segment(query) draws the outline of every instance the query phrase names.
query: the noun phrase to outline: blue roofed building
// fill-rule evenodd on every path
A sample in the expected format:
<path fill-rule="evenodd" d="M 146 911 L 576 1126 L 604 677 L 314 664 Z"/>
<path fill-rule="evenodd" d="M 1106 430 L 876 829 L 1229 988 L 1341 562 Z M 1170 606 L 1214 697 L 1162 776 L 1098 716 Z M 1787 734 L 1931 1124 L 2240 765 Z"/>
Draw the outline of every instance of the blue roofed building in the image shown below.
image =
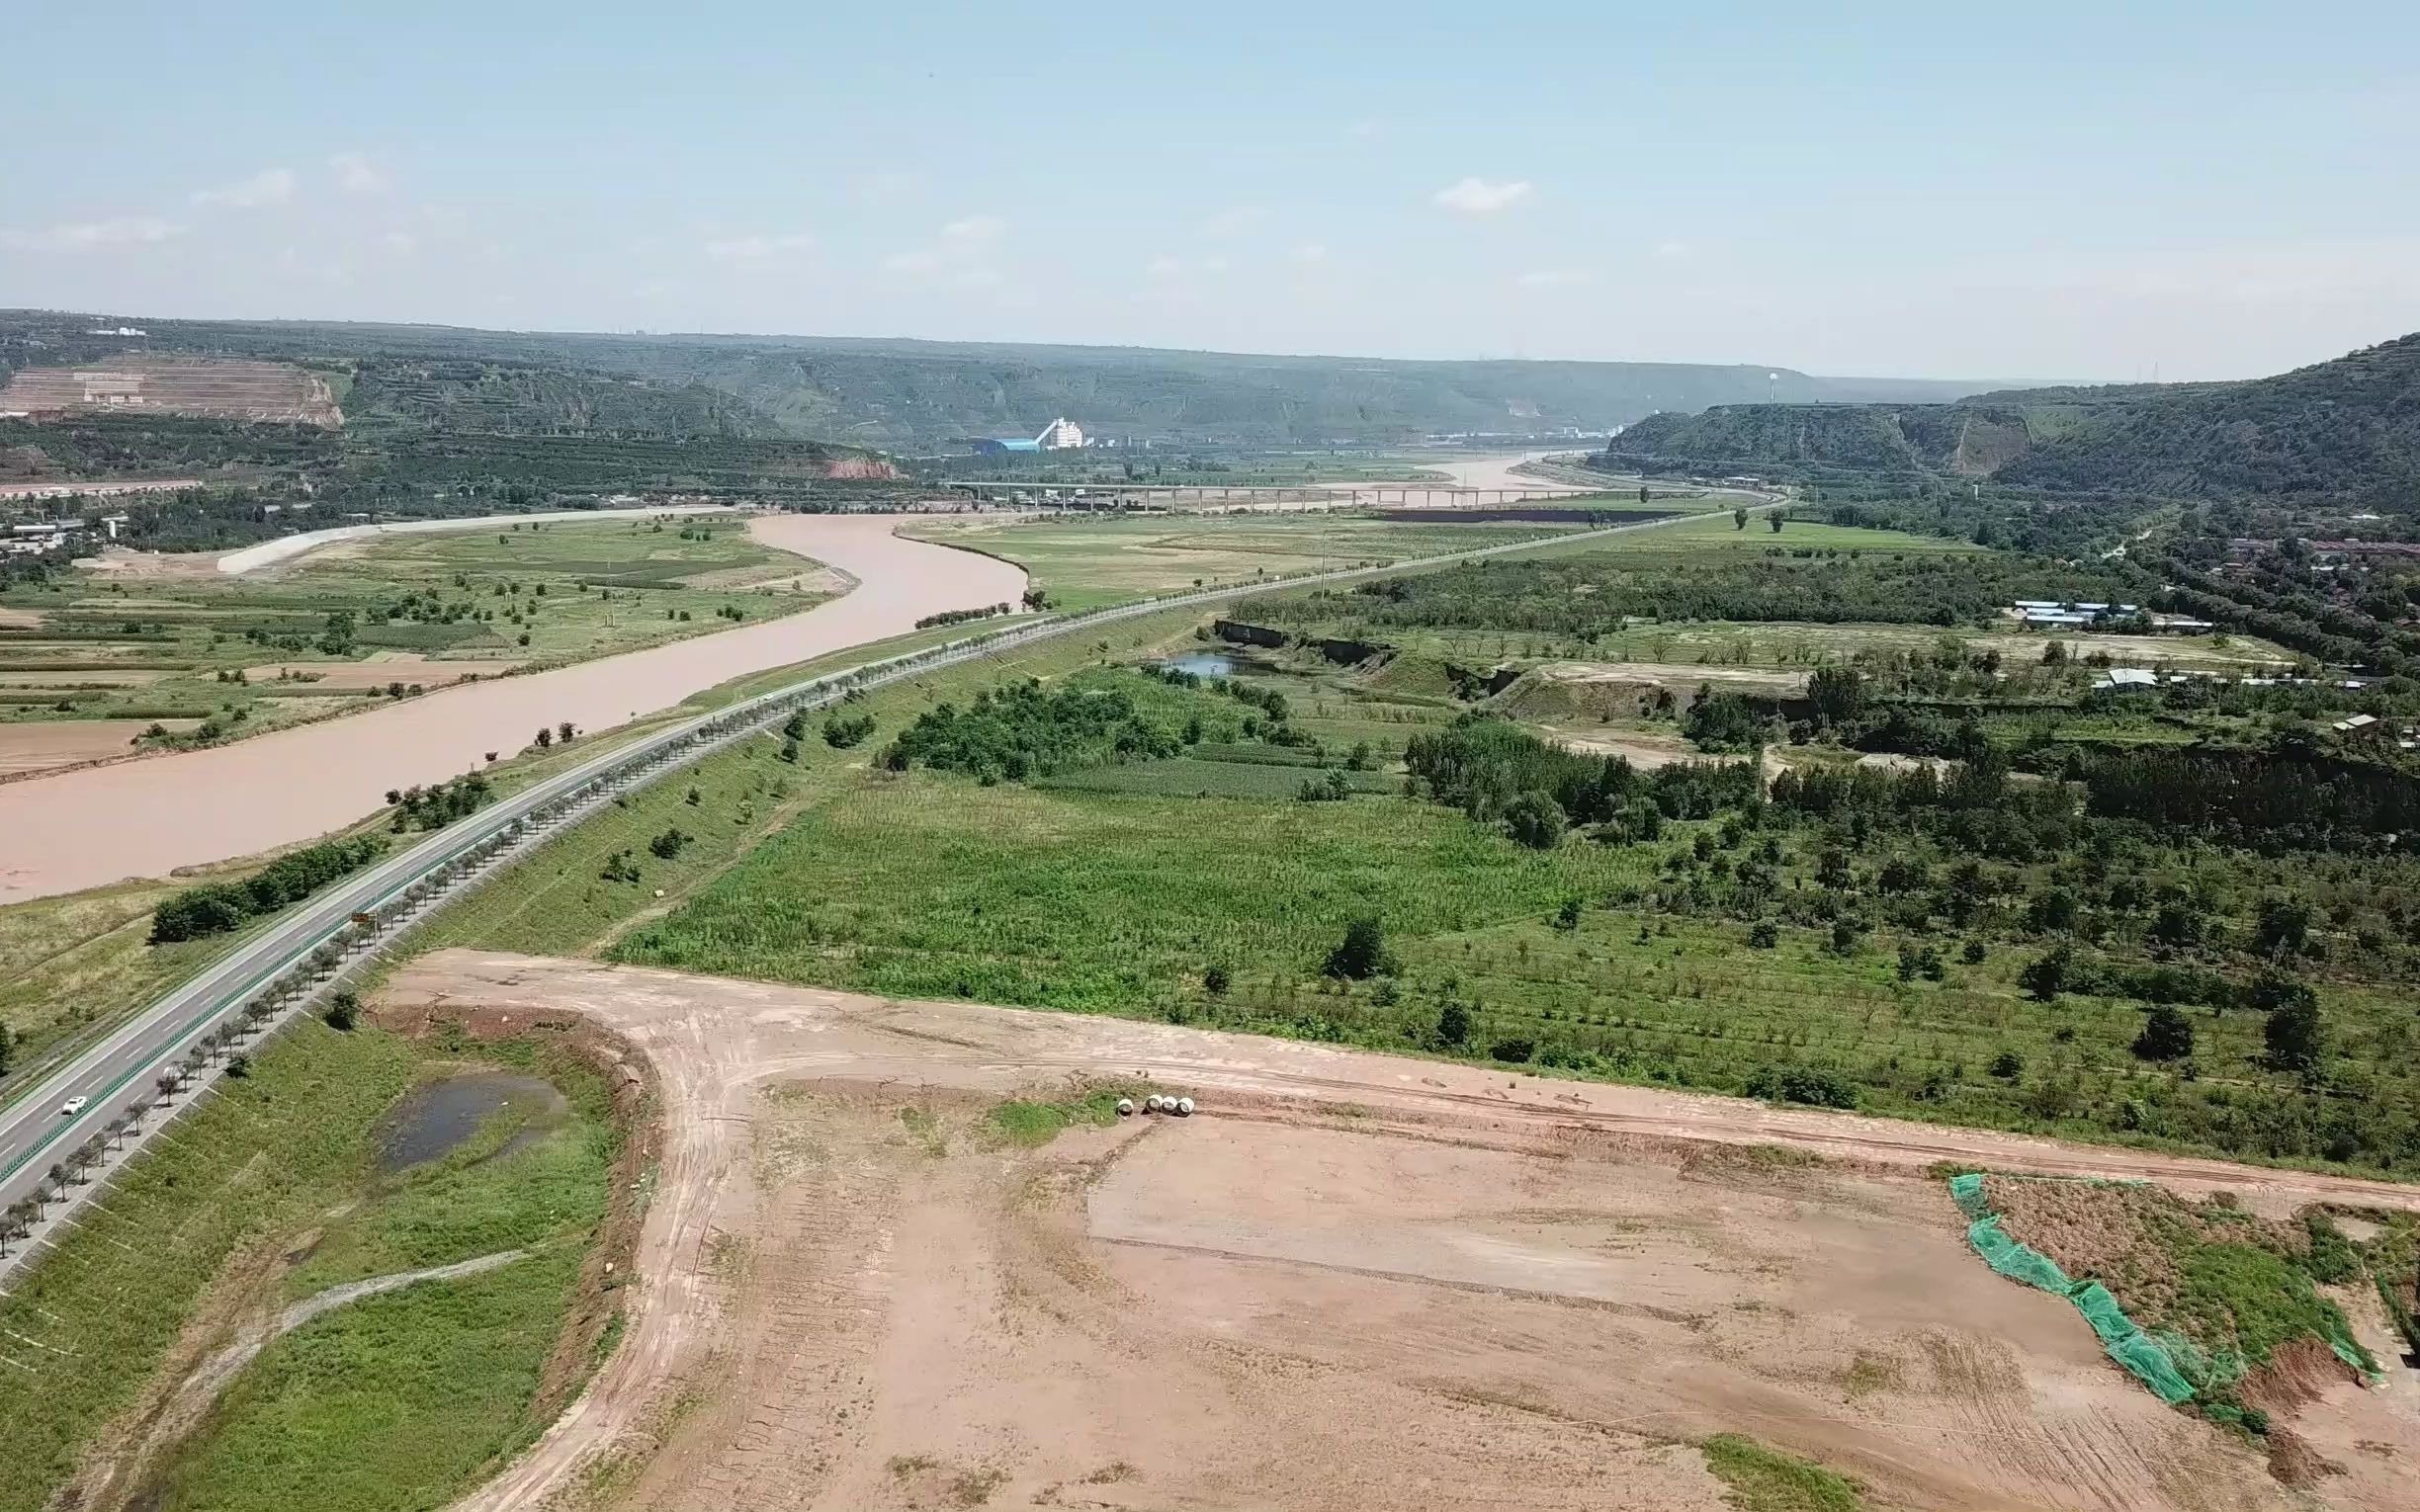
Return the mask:
<path fill-rule="evenodd" d="M 1064 417 L 1056 419 L 1037 436 L 1030 438 L 978 438 L 971 444 L 976 455 L 993 456 L 1078 449 L 1086 446 L 1086 439 L 1080 428 Z"/>

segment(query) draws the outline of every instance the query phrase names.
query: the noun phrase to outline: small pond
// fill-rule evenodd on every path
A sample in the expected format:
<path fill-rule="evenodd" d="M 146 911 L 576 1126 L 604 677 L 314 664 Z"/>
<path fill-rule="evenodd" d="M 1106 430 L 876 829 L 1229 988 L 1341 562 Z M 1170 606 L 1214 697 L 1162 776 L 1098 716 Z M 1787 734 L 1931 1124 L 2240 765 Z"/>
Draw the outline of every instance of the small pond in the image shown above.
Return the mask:
<path fill-rule="evenodd" d="M 1238 662 L 1229 654 L 1212 651 L 1197 651 L 1171 660 L 1167 665 L 1175 670 L 1203 677 L 1223 677 L 1235 675 Z"/>
<path fill-rule="evenodd" d="M 503 1072 L 475 1072 L 443 1078 L 414 1089 L 389 1116 L 380 1133 L 380 1165 L 383 1172 L 391 1173 L 443 1157 L 469 1141 L 489 1119 L 508 1112 L 518 1115 L 522 1126 L 498 1154 L 510 1154 L 569 1119 L 569 1103 L 561 1091 L 544 1078 Z"/>

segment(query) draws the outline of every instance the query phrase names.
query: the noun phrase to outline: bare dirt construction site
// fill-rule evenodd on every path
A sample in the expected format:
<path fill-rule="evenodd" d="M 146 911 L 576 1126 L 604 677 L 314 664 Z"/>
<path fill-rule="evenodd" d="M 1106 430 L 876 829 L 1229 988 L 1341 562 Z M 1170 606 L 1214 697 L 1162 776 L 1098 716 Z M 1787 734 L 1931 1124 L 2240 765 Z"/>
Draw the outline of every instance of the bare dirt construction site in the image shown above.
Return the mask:
<path fill-rule="evenodd" d="M 287 422 L 335 427 L 343 422 L 327 379 L 286 363 L 232 361 L 147 355 L 130 355 L 75 367 L 24 369 L 0 390 L 0 410 L 35 413 L 152 412 L 237 420 Z"/>
<path fill-rule="evenodd" d="M 1206 1507 L 1717 1509 L 1733 1504 L 1698 1444 L 1739 1433 L 1861 1482 L 1872 1508 L 2305 1508 L 2242 1439 L 2165 1406 L 2110 1363 L 2072 1305 L 1998 1278 L 1971 1253 L 1934 1163 L 2148 1180 L 2283 1213 L 2314 1201 L 2420 1207 L 2420 1191 L 2332 1177 L 1585 1083 L 1148 1023 L 863 996 L 489 953 L 445 951 L 399 970 L 379 1009 L 393 1024 L 456 1020 L 475 1034 L 590 1023 L 650 1060 L 661 1098 L 661 1151 L 639 1243 L 628 1329 L 589 1389 L 533 1448 L 465 1507 Z M 2336 1477 L 2316 1489 L 2328 1506 L 2392 1507 L 2420 1446 L 2420 1412 L 2392 1387 L 2328 1394 L 2302 1411 L 2313 1427 L 2353 1412 L 2384 1472 Z M 1191 1094 L 1197 1116 L 1086 1120 L 1069 1101 L 1108 1089 Z"/>

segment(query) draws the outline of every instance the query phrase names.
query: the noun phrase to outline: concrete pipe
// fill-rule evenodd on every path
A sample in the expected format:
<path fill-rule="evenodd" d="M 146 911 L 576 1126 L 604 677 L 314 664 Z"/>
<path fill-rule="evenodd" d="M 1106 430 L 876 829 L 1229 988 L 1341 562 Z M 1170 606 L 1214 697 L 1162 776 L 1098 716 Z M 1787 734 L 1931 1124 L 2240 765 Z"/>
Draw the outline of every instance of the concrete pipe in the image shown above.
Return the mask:
<path fill-rule="evenodd" d="M 1131 1116 L 1135 1110 L 1133 1101 L 1127 1098 L 1120 1098 L 1116 1104 L 1116 1112 L 1120 1117 Z"/>
<path fill-rule="evenodd" d="M 1175 1101 L 1175 1110 L 1179 1116 L 1190 1116 L 1194 1110 L 1193 1100 L 1189 1097 L 1181 1097 Z"/>
<path fill-rule="evenodd" d="M 1153 1094 L 1148 1097 L 1146 1105 L 1147 1111 L 1154 1113 L 1163 1111 L 1165 1104 L 1165 1100 L 1161 1095 Z"/>

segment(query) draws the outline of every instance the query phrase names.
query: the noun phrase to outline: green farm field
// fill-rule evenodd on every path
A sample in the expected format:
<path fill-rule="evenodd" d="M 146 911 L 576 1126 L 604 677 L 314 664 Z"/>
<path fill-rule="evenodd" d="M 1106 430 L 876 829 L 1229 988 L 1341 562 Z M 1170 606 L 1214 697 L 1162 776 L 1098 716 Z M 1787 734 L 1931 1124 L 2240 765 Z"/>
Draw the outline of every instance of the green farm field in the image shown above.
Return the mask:
<path fill-rule="evenodd" d="M 580 661 L 807 609 L 833 591 L 812 561 L 756 545 L 736 518 L 535 522 L 475 531 L 386 536 L 332 545 L 291 565 L 226 579 L 205 569 L 175 578 L 97 570 L 0 592 L 0 755 L 16 743 L 71 741 L 78 726 L 126 720 L 81 760 L 129 744 L 124 729 L 161 720 L 171 731 L 162 744 L 211 744 L 353 710 L 468 677 Z"/>
<path fill-rule="evenodd" d="M 1385 639 L 1400 650 L 1460 661 L 1552 660 L 1720 667 L 1801 669 L 1876 655 L 1927 655 L 1951 642 L 1967 653 L 1997 652 L 2010 665 L 2038 663 L 2054 641 L 2069 660 L 2081 665 L 2098 655 L 2118 666 L 2171 667 L 2222 674 L 2259 675 L 2297 665 L 2291 652 L 2249 635 L 2134 635 L 2065 630 L 2051 636 L 2007 626 L 1984 630 L 1895 625 L 1714 621 L 1665 621 L 1626 626 L 1584 640 L 1555 634 L 1451 627 L 1390 629 Z"/>
<path fill-rule="evenodd" d="M 1553 525 L 1512 524 L 1394 523 L 1346 512 L 1271 513 L 1250 515 L 1055 518 L 1026 521 L 990 517 L 948 518 L 905 532 L 917 538 L 981 549 L 1022 564 L 1058 608 L 1079 610 L 1200 585 L 1222 585 L 1352 565 L 1373 564 L 1550 537 L 1564 529 Z"/>

